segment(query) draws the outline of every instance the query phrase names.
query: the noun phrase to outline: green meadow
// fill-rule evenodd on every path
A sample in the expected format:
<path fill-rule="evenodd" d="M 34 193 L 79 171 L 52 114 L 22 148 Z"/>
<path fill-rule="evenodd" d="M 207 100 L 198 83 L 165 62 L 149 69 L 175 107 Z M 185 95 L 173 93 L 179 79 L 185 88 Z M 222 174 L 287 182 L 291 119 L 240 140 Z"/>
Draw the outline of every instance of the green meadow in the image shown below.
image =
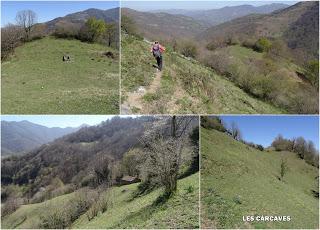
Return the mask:
<path fill-rule="evenodd" d="M 21 46 L 16 48 L 14 54 L 8 59 L 1 63 L 2 73 L 2 113 L 7 114 L 119 114 L 119 70 L 118 51 L 114 49 L 98 44 L 94 44 L 86 43 L 75 40 L 56 39 L 51 37 L 41 39 L 26 43 Z M 108 51 L 112 52 L 116 58 L 109 58 L 103 54 Z M 71 60 L 64 63 L 62 59 L 63 55 L 69 55 Z"/>

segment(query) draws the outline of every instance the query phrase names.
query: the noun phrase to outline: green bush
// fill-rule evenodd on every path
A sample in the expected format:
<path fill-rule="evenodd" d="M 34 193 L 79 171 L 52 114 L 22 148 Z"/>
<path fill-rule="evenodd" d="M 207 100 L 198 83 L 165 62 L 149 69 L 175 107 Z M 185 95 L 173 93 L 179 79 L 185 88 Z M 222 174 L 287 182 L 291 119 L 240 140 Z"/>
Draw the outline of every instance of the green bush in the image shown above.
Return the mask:
<path fill-rule="evenodd" d="M 201 126 L 207 129 L 213 129 L 217 130 L 221 132 L 226 132 L 226 128 L 225 128 L 223 123 L 221 119 L 219 117 L 215 116 L 202 116 L 201 119 Z"/>
<path fill-rule="evenodd" d="M 270 50 L 272 45 L 271 41 L 266 38 L 260 38 L 255 44 L 254 49 L 259 52 L 266 52 Z"/>
<path fill-rule="evenodd" d="M 256 87 L 257 83 L 257 78 L 256 74 L 252 68 L 251 69 L 244 70 L 246 69 L 238 69 L 237 73 L 236 71 L 237 76 L 233 76 L 234 79 L 236 79 L 236 81 L 239 87 L 245 91 L 247 93 L 251 94 L 255 94 L 254 91 Z"/>
<path fill-rule="evenodd" d="M 189 186 L 186 188 L 185 189 L 186 193 L 190 193 L 194 192 L 194 187 L 190 185 L 191 186 Z"/>
<path fill-rule="evenodd" d="M 266 76 L 261 76 L 257 78 L 256 77 L 256 82 L 255 84 L 257 92 L 256 95 L 261 98 L 266 100 L 273 99 L 273 94 L 277 89 L 275 81 L 270 77 Z"/>
<path fill-rule="evenodd" d="M 319 61 L 317 60 L 313 60 L 309 62 L 308 63 L 306 66 L 306 73 L 307 77 L 314 86 L 318 89 L 319 87 Z"/>

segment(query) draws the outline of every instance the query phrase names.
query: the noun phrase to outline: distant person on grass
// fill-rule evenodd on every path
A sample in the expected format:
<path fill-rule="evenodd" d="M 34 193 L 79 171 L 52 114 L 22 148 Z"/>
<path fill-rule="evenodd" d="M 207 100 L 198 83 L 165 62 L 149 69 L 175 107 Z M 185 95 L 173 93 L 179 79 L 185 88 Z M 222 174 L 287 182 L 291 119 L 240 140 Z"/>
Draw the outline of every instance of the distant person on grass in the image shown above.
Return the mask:
<path fill-rule="evenodd" d="M 162 66 L 163 61 L 162 58 L 162 54 L 165 50 L 165 47 L 160 45 L 158 41 L 155 41 L 151 48 L 151 51 L 157 62 L 158 68 L 161 72 L 162 68 L 163 64 Z"/>

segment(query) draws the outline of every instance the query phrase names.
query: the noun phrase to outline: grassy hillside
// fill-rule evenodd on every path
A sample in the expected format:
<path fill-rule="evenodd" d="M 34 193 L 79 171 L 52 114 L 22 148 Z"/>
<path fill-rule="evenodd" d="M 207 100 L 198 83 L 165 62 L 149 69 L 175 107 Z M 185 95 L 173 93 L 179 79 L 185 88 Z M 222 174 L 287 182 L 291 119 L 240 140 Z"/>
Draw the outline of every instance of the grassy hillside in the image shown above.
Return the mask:
<path fill-rule="evenodd" d="M 2 113 L 7 114 L 40 114 L 44 113 L 57 114 L 116 114 L 119 110 L 118 106 L 119 96 L 119 64 L 117 58 L 113 59 L 104 56 L 103 53 L 110 50 L 118 56 L 117 51 L 101 45 L 84 43 L 76 40 L 68 40 L 49 38 L 34 41 L 27 43 L 20 47 L 16 48 L 15 53 L 11 59 L 2 63 Z M 71 56 L 71 62 L 62 62 L 62 55 L 67 54 Z"/>
<path fill-rule="evenodd" d="M 319 212 L 318 205 L 318 199 L 313 197 L 311 190 L 315 188 L 315 178 L 318 174 L 317 168 L 311 166 L 307 164 L 302 160 L 298 159 L 294 153 L 288 152 L 262 152 L 234 140 L 226 134 L 213 130 L 209 130 L 201 128 L 201 151 L 202 155 L 201 162 L 201 212 L 202 216 L 201 223 L 203 228 L 308 228 L 319 228 L 318 216 Z M 242 217 L 248 215 L 280 215 L 291 216 L 291 222 L 243 222 Z M 279 181 L 281 155 L 287 160 L 289 170 L 284 177 L 284 181 Z"/>
<path fill-rule="evenodd" d="M 282 113 L 282 110 L 262 101 L 252 97 L 223 77 L 218 75 L 195 60 L 188 59 L 171 51 L 169 47 L 164 55 L 164 69 L 162 72 L 160 82 L 157 87 L 153 87 L 152 92 L 148 91 L 141 99 L 141 108 L 131 108 L 133 113 L 230 113 L 244 113 L 248 114 L 255 113 Z M 156 75 L 156 70 L 152 65 L 156 63 L 150 51 L 150 44 L 144 41 L 138 40 L 131 36 L 122 35 L 122 61 L 121 65 L 122 81 L 122 103 L 129 101 L 128 97 L 141 86 L 145 87 L 147 91 Z"/>
<path fill-rule="evenodd" d="M 199 228 L 198 217 L 199 183 L 199 172 L 179 181 L 177 194 L 164 203 L 155 205 L 155 202 L 161 194 L 161 189 L 158 189 L 148 194 L 132 199 L 133 193 L 137 188 L 138 184 L 134 184 L 118 187 L 114 187 L 109 194 L 111 194 L 113 201 L 112 207 L 105 212 L 100 214 L 89 222 L 85 214 L 74 222 L 71 228 L 88 228 L 92 229 L 113 228 Z M 64 207 L 65 202 L 72 198 L 76 194 L 72 193 L 71 194 L 60 196 L 45 202 L 37 204 L 24 205 L 15 212 L 2 220 L 2 228 L 39 228 L 39 216 L 51 209 Z"/>

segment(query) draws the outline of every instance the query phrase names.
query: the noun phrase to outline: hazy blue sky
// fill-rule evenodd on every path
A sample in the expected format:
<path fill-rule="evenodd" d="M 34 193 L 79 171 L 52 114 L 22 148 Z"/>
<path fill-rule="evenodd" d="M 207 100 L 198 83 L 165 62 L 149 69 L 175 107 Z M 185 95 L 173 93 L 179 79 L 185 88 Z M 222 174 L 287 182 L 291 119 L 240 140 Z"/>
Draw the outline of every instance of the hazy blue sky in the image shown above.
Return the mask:
<path fill-rule="evenodd" d="M 257 144 L 260 144 L 264 146 L 270 146 L 271 143 L 278 134 L 282 134 L 286 138 L 290 138 L 297 137 L 301 136 L 308 140 L 312 140 L 319 150 L 319 116 L 221 116 L 222 120 L 230 127 L 231 123 L 235 122 L 241 130 L 243 137 L 246 141 L 251 141 Z"/>
<path fill-rule="evenodd" d="M 68 14 L 76 12 L 85 10 L 91 8 L 96 8 L 105 10 L 112 8 L 119 7 L 120 5 L 119 1 L 1 1 L 1 27 L 9 23 L 15 23 L 15 19 L 17 11 L 25 10 L 29 9 L 34 11 L 38 17 L 38 22 L 45 22 L 54 19 L 54 18 L 64 16 Z"/>
<path fill-rule="evenodd" d="M 145 2 L 147 1 L 122 1 L 121 6 L 143 11 L 153 10 L 166 9 L 186 9 L 190 10 L 195 9 L 216 9 L 221 8 L 227 6 L 234 6 L 247 4 L 251 5 L 258 6 L 274 3 L 282 3 L 290 5 L 297 3 L 297 1 L 151 1 Z"/>
<path fill-rule="evenodd" d="M 30 122 L 42 125 L 49 127 L 77 127 L 83 124 L 94 125 L 96 125 L 111 118 L 115 116 L 107 115 L 2 115 L 0 120 L 11 121 L 19 121 L 26 120 Z M 123 117 L 129 117 L 127 116 L 120 116 Z M 130 117 L 134 117 L 136 116 L 132 116 Z"/>

